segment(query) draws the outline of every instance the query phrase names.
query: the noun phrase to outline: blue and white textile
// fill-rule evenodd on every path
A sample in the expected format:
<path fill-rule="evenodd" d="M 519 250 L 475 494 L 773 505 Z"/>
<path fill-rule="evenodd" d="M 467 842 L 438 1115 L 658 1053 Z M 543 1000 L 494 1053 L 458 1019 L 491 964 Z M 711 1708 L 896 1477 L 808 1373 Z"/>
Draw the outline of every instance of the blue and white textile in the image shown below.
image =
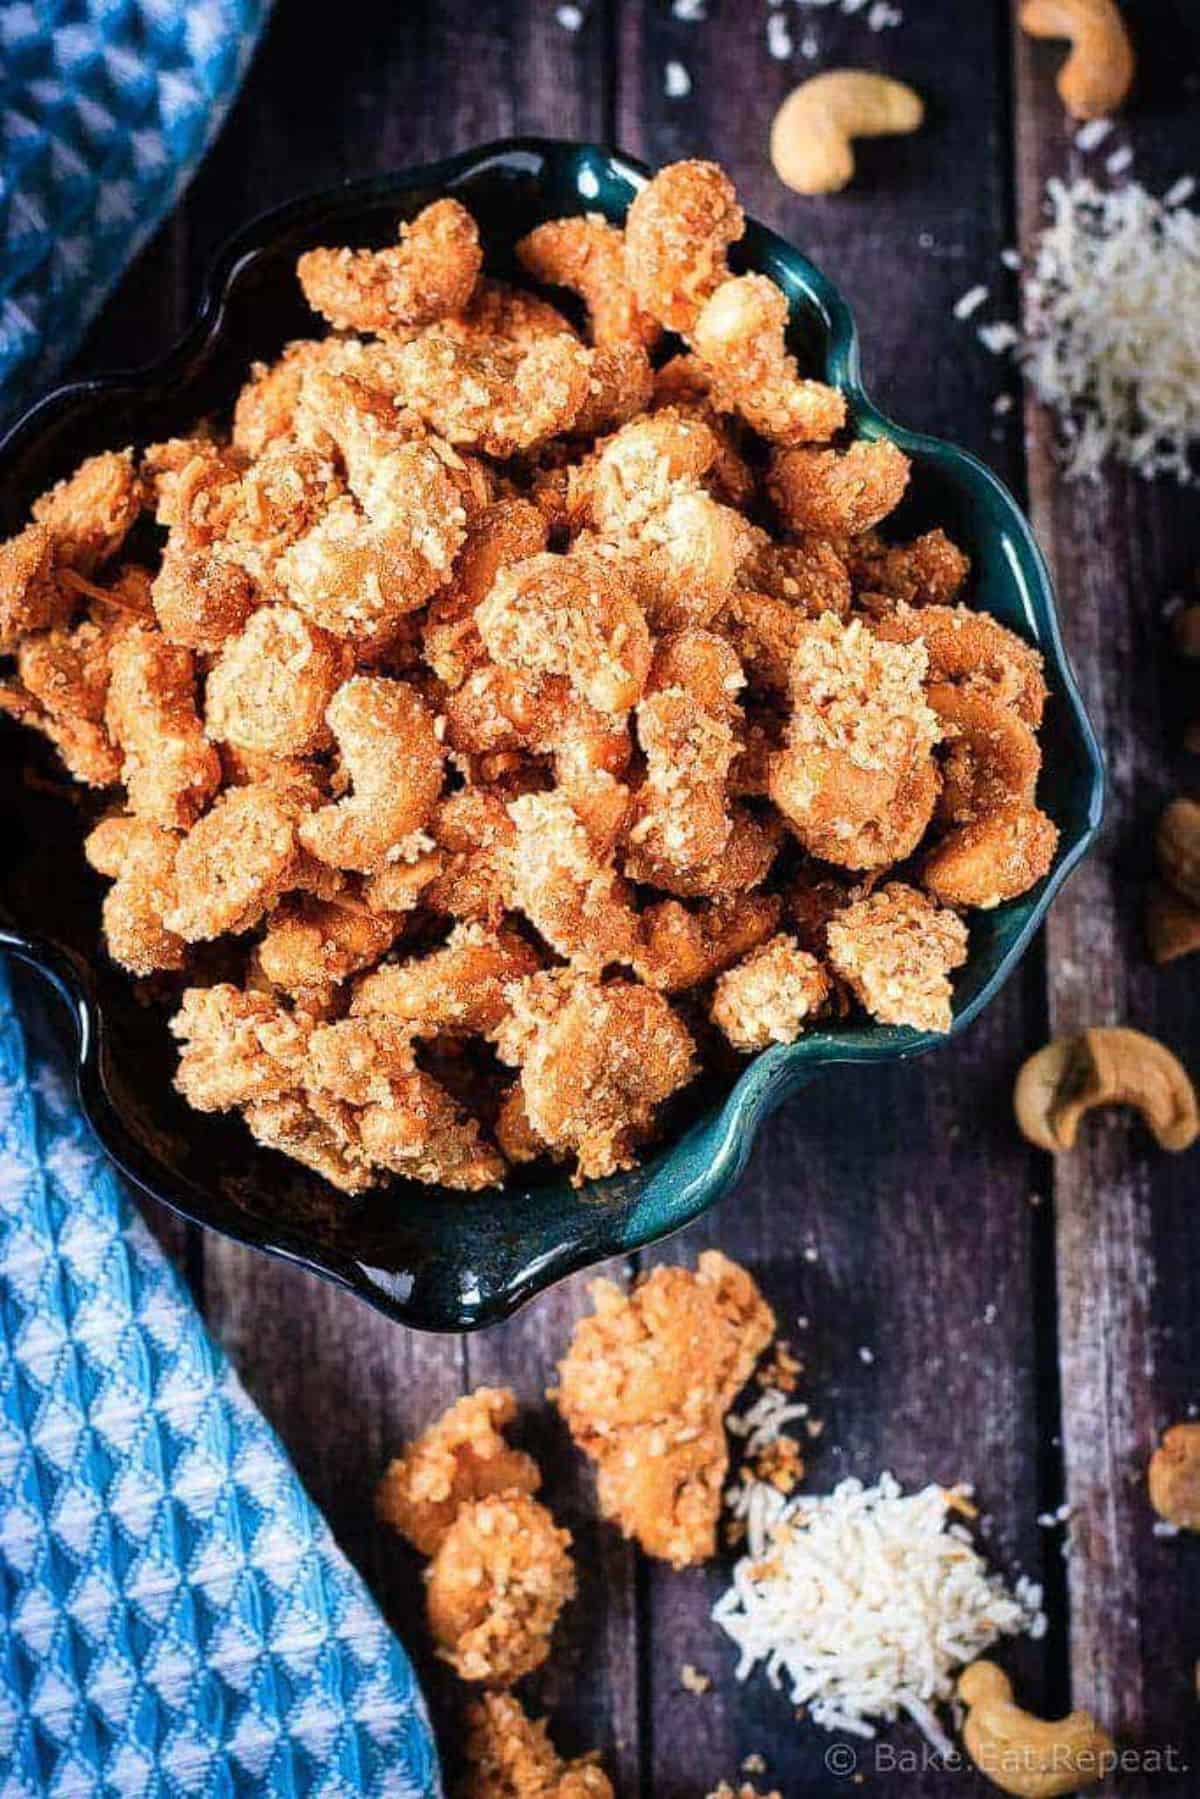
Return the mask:
<path fill-rule="evenodd" d="M 12 413 L 74 350 L 117 278 L 167 215 L 223 121 L 254 50 L 270 0 L 0 0 L 0 419 Z"/>
<path fill-rule="evenodd" d="M 0 960 L 0 1794 L 4 1799 L 240 1795 L 438 1799 L 441 1782 L 424 1704 L 409 1663 L 295 1475 L 279 1443 L 203 1326 L 185 1288 L 130 1204 L 51 1056 L 33 1050 L 35 1017 L 27 1038 Z"/>

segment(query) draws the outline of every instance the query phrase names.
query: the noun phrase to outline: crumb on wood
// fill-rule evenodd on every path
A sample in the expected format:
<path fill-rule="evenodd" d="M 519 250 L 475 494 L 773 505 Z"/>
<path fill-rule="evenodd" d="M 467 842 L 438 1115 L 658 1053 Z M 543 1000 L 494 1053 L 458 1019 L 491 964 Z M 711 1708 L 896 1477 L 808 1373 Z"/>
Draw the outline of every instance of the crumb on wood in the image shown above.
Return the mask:
<path fill-rule="evenodd" d="M 753 1459 L 754 1474 L 758 1480 L 769 1483 L 783 1494 L 790 1494 L 804 1476 L 805 1466 L 798 1444 L 792 1438 L 781 1436 L 759 1450 Z"/>
<path fill-rule="evenodd" d="M 774 1388 L 788 1394 L 795 1392 L 803 1363 L 791 1353 L 789 1340 L 778 1338 L 768 1359 L 759 1369 L 756 1378 L 758 1385 L 764 1388 Z"/>

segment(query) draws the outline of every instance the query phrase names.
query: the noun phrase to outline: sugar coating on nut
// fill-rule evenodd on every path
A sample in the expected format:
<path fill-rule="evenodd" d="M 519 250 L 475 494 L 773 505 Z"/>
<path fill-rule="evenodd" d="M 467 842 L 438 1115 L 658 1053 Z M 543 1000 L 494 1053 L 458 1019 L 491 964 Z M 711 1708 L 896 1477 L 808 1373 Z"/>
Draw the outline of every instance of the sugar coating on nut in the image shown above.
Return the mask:
<path fill-rule="evenodd" d="M 556 1526 L 546 1508 L 526 1492 L 514 1491 L 465 1501 L 441 1539 L 427 1573 L 427 1603 L 430 1626 L 441 1657 L 464 1680 L 507 1686 L 544 1664 L 550 1652 L 551 1638 L 560 1611 L 576 1590 L 570 1533 Z"/>
<path fill-rule="evenodd" d="M 815 957 L 800 948 L 793 937 L 781 932 L 717 979 L 710 1015 L 736 1049 L 749 1053 L 796 1040 L 806 1022 L 819 1012 L 830 992 L 830 978 Z"/>
<path fill-rule="evenodd" d="M 728 1456 L 723 1417 L 774 1333 L 775 1317 L 748 1273 L 717 1251 L 702 1252 L 695 1272 L 681 1267 L 657 1267 L 627 1293 L 607 1279 L 591 1284 L 594 1312 L 579 1321 L 559 1368 L 555 1402 L 578 1446 L 596 1463 L 600 1509 L 649 1554 L 682 1568 L 713 1555 Z"/>
<path fill-rule="evenodd" d="M 376 1490 L 376 1513 L 428 1557 L 436 1552 L 464 1502 L 502 1493 L 535 1493 L 541 1484 L 540 1472 L 530 1456 L 509 1446 L 502 1433 L 516 1416 L 516 1401 L 510 1389 L 479 1387 L 454 1403 L 389 1465 Z"/>
<path fill-rule="evenodd" d="M 613 1799 L 614 1788 L 592 1753 L 564 1762 L 549 1738 L 546 1720 L 532 1720 L 512 1694 L 493 1692 L 485 1693 L 468 1711 L 467 1757 L 469 1770 L 462 1791 L 463 1799 L 513 1799 L 514 1795 L 544 1795 L 546 1799 Z"/>
<path fill-rule="evenodd" d="M 831 967 L 881 1022 L 942 1033 L 951 1026 L 951 972 L 966 960 L 967 928 L 957 914 L 941 907 L 919 891 L 901 882 L 893 882 L 846 907 L 831 920 L 826 931 Z"/>

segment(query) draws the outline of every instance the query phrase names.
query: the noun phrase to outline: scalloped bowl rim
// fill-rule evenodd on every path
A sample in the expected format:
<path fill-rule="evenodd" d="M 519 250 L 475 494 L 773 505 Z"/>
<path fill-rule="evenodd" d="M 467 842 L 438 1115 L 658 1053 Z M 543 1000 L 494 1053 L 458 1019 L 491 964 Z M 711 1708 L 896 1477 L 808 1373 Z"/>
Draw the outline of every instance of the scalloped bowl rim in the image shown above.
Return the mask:
<path fill-rule="evenodd" d="M 760 1123 L 789 1093 L 828 1066 L 908 1060 L 942 1046 L 969 1026 L 1018 966 L 1055 897 L 1096 838 L 1104 810 L 1104 762 L 1064 647 L 1049 569 L 1023 512 L 1003 482 L 979 458 L 945 440 L 901 426 L 875 405 L 863 386 L 858 326 L 837 285 L 782 235 L 748 217 L 748 232 L 781 254 L 820 313 L 830 341 L 825 374 L 847 394 L 857 427 L 867 436 L 886 436 L 929 463 L 951 463 L 990 493 L 1021 545 L 1043 606 L 1041 646 L 1068 707 L 1092 774 L 1084 826 L 1058 857 L 1022 926 L 979 991 L 956 1013 L 946 1034 L 861 1025 L 858 1034 L 820 1031 L 755 1056 L 721 1102 L 653 1156 L 650 1166 L 665 1166 L 691 1136 L 705 1128 L 715 1132 L 703 1173 L 685 1183 L 672 1198 L 669 1217 L 646 1218 L 643 1195 L 613 1215 L 601 1244 L 568 1233 L 539 1256 L 528 1257 L 503 1288 L 460 1310 L 452 1325 L 409 1316 L 404 1303 L 363 1279 L 359 1262 L 341 1265 L 228 1222 L 213 1224 L 160 1190 L 103 1086 L 99 1062 L 104 1026 L 102 1009 L 83 988 L 65 956 L 35 934 L 0 926 L 0 948 L 8 949 L 47 978 L 68 1004 L 76 1036 L 76 1084 L 82 1111 L 108 1155 L 137 1186 L 180 1215 L 347 1287 L 387 1314 L 416 1328 L 470 1330 L 502 1320 L 559 1278 L 608 1256 L 634 1251 L 681 1230 L 720 1198 L 744 1168 Z M 193 318 L 170 349 L 152 363 L 60 384 L 29 404 L 0 439 L 0 466 L 16 441 L 34 436 L 44 417 L 64 409 L 75 398 L 160 382 L 221 334 L 227 298 L 244 262 L 312 209 L 339 203 L 381 201 L 415 187 L 452 187 L 458 179 L 523 154 L 540 159 L 567 154 L 603 163 L 636 188 L 651 174 L 639 160 L 589 142 L 526 136 L 499 140 L 436 161 L 315 190 L 260 213 L 231 236 L 211 259 Z"/>

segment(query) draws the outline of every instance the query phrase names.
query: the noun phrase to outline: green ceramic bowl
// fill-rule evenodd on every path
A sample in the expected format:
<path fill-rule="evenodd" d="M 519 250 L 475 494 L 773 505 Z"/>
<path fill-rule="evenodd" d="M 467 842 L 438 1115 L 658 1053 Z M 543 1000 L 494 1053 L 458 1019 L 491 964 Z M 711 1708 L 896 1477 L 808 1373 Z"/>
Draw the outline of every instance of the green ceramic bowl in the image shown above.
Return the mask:
<path fill-rule="evenodd" d="M 435 1330 L 472 1329 L 498 1320 L 565 1273 L 679 1230 L 713 1204 L 740 1175 L 760 1121 L 793 1090 L 833 1063 L 891 1061 L 946 1045 L 945 1038 L 858 1021 L 764 1053 L 635 1172 L 574 1191 L 563 1178 L 473 1198 L 400 1183 L 348 1203 L 303 1170 L 252 1143 L 238 1121 L 194 1114 L 172 1092 L 172 1064 L 162 1015 L 135 1002 L 131 985 L 106 959 L 97 937 L 101 884 L 81 867 L 78 842 L 87 808 L 41 748 L 11 734 L 3 737 L 8 774 L 0 785 L 0 838 L 8 852 L 0 881 L 0 939 L 56 982 L 73 1018 L 79 1094 L 99 1137 L 132 1180 L 184 1215 L 342 1282 L 404 1323 Z M 515 239 L 544 218 L 597 208 L 618 222 L 646 175 L 637 163 L 594 146 L 528 139 L 494 144 L 429 167 L 355 183 L 284 207 L 249 226 L 219 259 L 193 330 L 164 363 L 142 373 L 62 388 L 35 406 L 0 445 L 0 525 L 15 530 L 33 496 L 87 454 L 114 443 L 150 441 L 187 427 L 198 416 L 229 405 L 250 361 L 313 329 L 292 275 L 297 253 L 315 243 L 386 243 L 397 220 L 447 192 L 459 195 L 480 221 L 492 269 L 507 272 Z M 834 286 L 791 245 L 752 223 L 733 260 L 769 274 L 790 297 L 795 347 L 807 369 L 844 390 L 860 434 L 894 439 L 913 460 L 911 491 L 897 525 L 908 532 L 940 522 L 973 558 L 972 600 L 1039 645 L 1051 690 L 1040 800 L 1062 832 L 1056 866 L 1034 893 L 971 920 L 970 960 L 956 983 L 954 1034 L 964 1029 L 1012 973 L 1054 896 L 1095 836 L 1102 809 L 1103 764 L 1062 647 L 1047 569 L 1020 510 L 996 477 L 973 456 L 886 420 L 862 390 L 855 322 Z"/>

